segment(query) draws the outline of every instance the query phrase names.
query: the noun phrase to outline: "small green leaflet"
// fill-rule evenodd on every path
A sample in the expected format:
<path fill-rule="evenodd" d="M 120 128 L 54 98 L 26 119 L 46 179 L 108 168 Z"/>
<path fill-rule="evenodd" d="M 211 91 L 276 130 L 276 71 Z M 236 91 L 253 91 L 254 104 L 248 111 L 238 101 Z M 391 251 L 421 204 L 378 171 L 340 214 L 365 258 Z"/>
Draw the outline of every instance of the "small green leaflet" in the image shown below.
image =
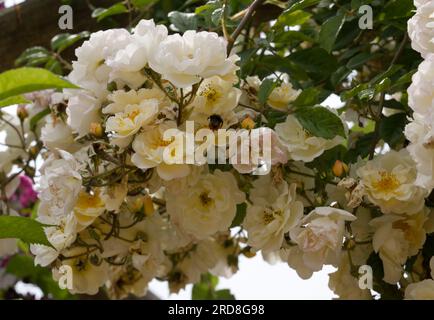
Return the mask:
<path fill-rule="evenodd" d="M 45 234 L 43 229 L 44 225 L 36 221 L 29 218 L 24 217 L 8 216 L 0 216 L 0 239 L 16 238 L 30 244 L 40 244 L 52 247 Z"/>

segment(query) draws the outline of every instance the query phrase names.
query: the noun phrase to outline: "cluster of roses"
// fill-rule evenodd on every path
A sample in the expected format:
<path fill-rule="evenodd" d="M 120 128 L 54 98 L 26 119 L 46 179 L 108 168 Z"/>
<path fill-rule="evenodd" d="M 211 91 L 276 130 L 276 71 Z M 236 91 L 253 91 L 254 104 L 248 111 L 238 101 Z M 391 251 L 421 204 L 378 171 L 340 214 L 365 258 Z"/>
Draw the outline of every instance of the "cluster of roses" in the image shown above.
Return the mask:
<path fill-rule="evenodd" d="M 278 75 L 278 84 L 268 96 L 265 107 L 287 114 L 286 119 L 269 129 L 263 111 L 264 105 L 257 100 L 262 81 L 257 77 L 237 78 L 237 54 L 227 55 L 226 41 L 215 33 L 188 31 L 183 34 L 168 34 L 166 27 L 142 20 L 131 33 L 123 29 L 96 32 L 78 49 L 69 80 L 81 88 L 52 94 L 50 104 L 51 114 L 41 130 L 41 138 L 47 151 L 40 171 L 38 220 L 46 224 L 45 233 L 52 246 L 31 245 L 36 264 L 52 267 L 54 279 L 61 279 L 66 265 L 72 270 L 72 292 L 94 294 L 104 285 L 112 298 L 122 298 L 129 294 L 144 295 L 152 278 L 167 281 L 172 292 L 199 281 L 202 273 L 210 272 L 219 276 L 229 276 L 237 271 L 239 256 L 250 257 L 260 251 L 267 261 L 284 261 L 305 280 L 325 265 L 334 265 L 338 270 L 330 275 L 329 287 L 341 298 L 372 298 L 373 292 L 359 287 L 358 267 L 367 264 L 370 256 L 377 253 L 382 262 L 385 283 L 399 285 L 407 298 L 433 298 L 434 285 L 421 252 L 428 234 L 434 233 L 434 216 L 424 202 L 433 185 L 428 116 L 431 105 L 429 82 L 429 54 L 409 91 L 411 105 L 415 110 L 415 120 L 405 131 L 412 143 L 407 149 L 379 154 L 371 160 L 360 160 L 349 168 L 341 163 L 336 164 L 336 178 L 328 183 L 324 192 L 317 192 L 317 171 L 305 165 L 323 154 L 327 150 L 346 142 L 344 137 L 329 139 L 315 136 L 306 130 L 291 111 L 291 104 L 301 92 L 294 89 L 286 75 Z M 231 155 L 218 139 L 208 142 L 228 159 L 228 165 L 194 164 L 171 162 L 171 157 L 188 158 L 190 150 L 176 145 L 185 140 L 187 121 L 194 121 L 196 131 L 206 127 L 219 133 L 218 129 L 259 131 L 261 136 L 270 136 L 270 151 L 249 147 L 247 152 L 262 155 L 269 151 L 271 172 L 260 176 L 253 174 L 261 163 L 240 164 L 231 160 Z M 422 41 L 430 31 L 409 27 L 414 44 L 431 45 Z M 419 25 L 425 9 L 433 5 L 425 1 L 410 24 Z M 183 139 L 167 140 L 163 134 L 170 128 Z M 416 257 L 411 270 L 405 267 L 409 257 Z M 427 112 L 419 119 L 417 113 Z M 434 270 L 434 258 L 429 269 Z"/>

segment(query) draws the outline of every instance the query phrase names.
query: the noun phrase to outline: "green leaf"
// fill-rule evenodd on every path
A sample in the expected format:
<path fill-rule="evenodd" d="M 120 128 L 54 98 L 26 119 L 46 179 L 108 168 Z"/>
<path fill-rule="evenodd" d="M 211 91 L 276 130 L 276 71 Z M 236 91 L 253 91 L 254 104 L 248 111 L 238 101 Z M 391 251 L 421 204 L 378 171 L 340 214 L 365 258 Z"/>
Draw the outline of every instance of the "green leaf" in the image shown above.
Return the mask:
<path fill-rule="evenodd" d="M 337 37 L 345 21 L 345 14 L 340 13 L 335 16 L 328 19 L 323 25 L 320 32 L 319 36 L 319 40 L 320 46 L 330 53 L 332 50 L 335 43 Z"/>
<path fill-rule="evenodd" d="M 384 9 L 384 15 L 386 19 L 395 19 L 409 17 L 412 15 L 412 10 L 414 10 L 413 0 L 391 0 L 393 1 L 388 1 Z"/>
<path fill-rule="evenodd" d="M 89 37 L 89 32 L 85 31 L 78 34 L 71 34 L 67 33 L 59 34 L 53 37 L 51 41 L 51 48 L 58 53 L 60 53 L 77 42 L 81 40 Z"/>
<path fill-rule="evenodd" d="M 284 12 L 289 12 L 289 13 L 293 12 L 297 10 L 301 10 L 314 5 L 322 1 L 320 0 L 300 0 L 295 3 L 288 9 Z"/>
<path fill-rule="evenodd" d="M 147 6 L 151 6 L 160 1 L 158 0 L 131 0 L 132 5 L 137 8 L 140 9 Z"/>
<path fill-rule="evenodd" d="M 0 74 L 0 100 L 8 98 L 25 93 L 48 89 L 78 88 L 78 87 L 46 70 L 40 68 L 36 68 L 22 67 L 24 68 L 15 69 L 4 72 Z"/>
<path fill-rule="evenodd" d="M 183 31 L 192 30 L 196 30 L 198 26 L 198 20 L 197 16 L 193 13 L 186 13 L 175 11 L 173 11 L 168 14 L 168 17 L 171 23 L 176 31 L 185 32 Z"/>
<path fill-rule="evenodd" d="M 0 239 L 12 238 L 16 238 L 30 244 L 40 244 L 52 247 L 50 243 L 47 239 L 43 229 L 44 225 L 36 221 L 29 218 L 24 217 L 8 216 L 0 216 Z"/>
<path fill-rule="evenodd" d="M 401 142 L 405 142 L 405 137 L 403 132 L 404 128 L 407 123 L 407 117 L 405 113 L 398 113 L 388 117 L 383 117 L 380 123 L 379 128 L 379 133 L 381 138 L 386 142 L 393 148 Z"/>
<path fill-rule="evenodd" d="M 287 59 L 308 73 L 311 78 L 318 81 L 326 78 L 330 76 L 338 67 L 337 59 L 322 48 L 317 47 L 307 48 L 309 49 L 299 50 L 291 54 L 285 59 Z"/>
<path fill-rule="evenodd" d="M 224 289 L 220 290 L 217 290 L 215 293 L 215 300 L 235 300 L 235 296 L 233 295 L 229 289 Z"/>
<path fill-rule="evenodd" d="M 22 96 L 20 95 L 16 95 L 18 96 L 14 96 L 1 100 L 0 101 L 0 108 L 12 105 L 23 104 L 27 104 L 31 102 L 29 101 Z"/>
<path fill-rule="evenodd" d="M 292 12 L 286 11 L 279 16 L 276 23 L 274 27 L 276 28 L 286 26 L 292 26 L 301 25 L 303 24 L 310 19 L 311 15 L 311 14 L 301 10 L 297 10 Z"/>
<path fill-rule="evenodd" d="M 264 79 L 261 84 L 259 89 L 258 96 L 259 102 L 263 105 L 265 104 L 268 99 L 268 98 L 272 92 L 276 87 L 277 86 L 277 82 L 273 79 L 267 78 L 268 79 Z"/>
<path fill-rule="evenodd" d="M 246 203 L 242 203 L 237 205 L 236 215 L 235 216 L 230 227 L 231 228 L 238 226 L 240 226 L 243 222 L 245 218 L 246 215 L 247 205 Z"/>
<path fill-rule="evenodd" d="M 43 118 L 51 113 L 50 107 L 45 109 L 39 112 L 30 119 L 30 128 L 31 130 L 35 130 L 39 121 L 43 119 Z"/>
<path fill-rule="evenodd" d="M 302 126 L 311 134 L 315 136 L 320 137 L 327 139 L 332 139 L 338 135 L 344 137 L 345 133 L 343 124 L 340 118 L 335 114 L 326 108 L 321 106 L 319 106 L 312 108 L 303 108 L 296 111 L 295 115 Z"/>
<path fill-rule="evenodd" d="M 93 11 L 92 14 L 92 18 L 96 18 L 98 22 L 108 17 L 121 14 L 126 13 L 128 12 L 128 8 L 121 2 L 119 2 L 106 9 L 102 8 L 98 8 Z"/>
<path fill-rule="evenodd" d="M 358 54 L 350 59 L 347 63 L 347 67 L 350 69 L 355 69 L 362 66 L 368 61 L 378 57 L 378 55 L 367 52 L 362 52 Z"/>
<path fill-rule="evenodd" d="M 320 102 L 319 100 L 320 90 L 316 88 L 312 87 L 314 88 L 309 88 L 305 90 L 303 90 L 297 98 L 292 104 L 293 106 L 298 107 L 312 106 L 316 105 Z"/>
<path fill-rule="evenodd" d="M 192 300 L 235 300 L 235 298 L 228 289 L 216 290 L 219 281 L 218 277 L 214 276 L 209 273 L 201 275 L 201 281 L 193 286 L 192 293 Z"/>
<path fill-rule="evenodd" d="M 38 65 L 42 63 L 44 63 L 51 57 L 50 53 L 46 48 L 37 46 L 38 47 L 32 47 L 25 50 L 15 61 L 15 65 L 18 66 L 26 65 L 33 66 Z"/>

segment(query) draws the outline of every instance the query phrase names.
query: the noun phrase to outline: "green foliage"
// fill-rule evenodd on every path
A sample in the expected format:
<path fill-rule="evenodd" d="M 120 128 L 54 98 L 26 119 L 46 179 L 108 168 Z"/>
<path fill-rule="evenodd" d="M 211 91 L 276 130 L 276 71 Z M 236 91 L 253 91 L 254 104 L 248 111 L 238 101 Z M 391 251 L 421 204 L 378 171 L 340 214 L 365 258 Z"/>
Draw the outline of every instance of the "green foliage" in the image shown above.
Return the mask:
<path fill-rule="evenodd" d="M 59 53 L 63 52 L 64 50 L 73 45 L 79 41 L 85 39 L 89 37 L 89 32 L 82 32 L 78 34 L 73 34 L 65 33 L 59 34 L 53 37 L 51 41 L 51 49 L 56 52 Z"/>
<path fill-rule="evenodd" d="M 41 289 L 46 297 L 50 297 L 56 299 L 74 299 L 74 296 L 70 294 L 67 290 L 63 290 L 59 288 L 58 284 L 54 281 L 50 270 L 39 266 L 35 266 L 33 260 L 30 256 L 22 255 L 16 255 L 11 258 L 7 265 L 6 272 L 15 276 L 20 279 L 24 279 L 25 280 L 35 284 Z"/>
<path fill-rule="evenodd" d="M 115 4 L 108 8 L 99 8 L 95 9 L 92 13 L 92 17 L 97 19 L 98 22 L 109 17 L 116 15 L 123 14 L 128 12 L 128 9 L 123 2 L 119 2 Z"/>
<path fill-rule="evenodd" d="M 193 286 L 192 293 L 192 300 L 235 300 L 234 296 L 228 289 L 216 290 L 219 281 L 217 277 L 212 275 L 208 273 L 201 276 L 201 281 Z"/>
<path fill-rule="evenodd" d="M 46 70 L 37 68 L 25 68 L 13 69 L 0 74 L 0 101 L 4 99 L 13 97 L 22 94 L 47 89 L 77 88 L 76 86 Z"/>
<path fill-rule="evenodd" d="M 19 104 L 23 104 L 28 103 L 30 102 L 23 97 L 24 96 L 18 95 L 17 96 L 13 96 L 0 100 L 0 108 L 12 105 Z"/>
<path fill-rule="evenodd" d="M 301 124 L 310 134 L 327 139 L 332 139 L 338 135 L 344 137 L 345 133 L 343 124 L 340 118 L 335 114 L 326 108 L 324 107 L 319 106 L 312 108 L 302 108 L 296 111 L 295 115 Z"/>
<path fill-rule="evenodd" d="M 42 224 L 36 221 L 25 217 L 7 216 L 0 216 L 0 239 L 16 238 L 30 244 L 43 244 L 41 245 L 51 246 L 45 235 Z"/>
<path fill-rule="evenodd" d="M 237 209 L 235 217 L 233 221 L 232 220 L 231 228 L 233 227 L 240 226 L 243 222 L 245 218 L 246 215 L 247 205 L 246 203 L 242 203 L 237 205 Z"/>

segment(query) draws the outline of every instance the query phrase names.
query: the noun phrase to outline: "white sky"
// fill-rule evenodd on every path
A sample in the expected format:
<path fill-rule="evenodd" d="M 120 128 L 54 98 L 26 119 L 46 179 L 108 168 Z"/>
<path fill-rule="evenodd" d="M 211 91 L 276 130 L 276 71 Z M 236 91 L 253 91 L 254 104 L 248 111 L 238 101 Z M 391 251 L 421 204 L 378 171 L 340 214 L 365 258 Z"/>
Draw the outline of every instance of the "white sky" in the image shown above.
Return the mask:
<path fill-rule="evenodd" d="M 218 289 L 230 289 L 237 299 L 244 300 L 248 299 L 253 300 L 300 300 L 304 299 L 317 300 L 327 300 L 335 296 L 328 287 L 328 273 L 332 272 L 336 269 L 327 266 L 321 271 L 314 274 L 310 280 L 304 280 L 299 277 L 294 270 L 290 269 L 286 263 L 279 263 L 275 265 L 271 265 L 264 261 L 260 255 L 250 259 L 240 257 L 239 271 L 235 275 L 228 279 L 220 278 Z M 188 286 L 186 290 L 181 290 L 179 294 L 175 294 L 169 295 L 169 291 L 166 283 L 155 280 L 151 282 L 149 289 L 160 298 L 172 300 L 179 299 L 191 299 L 191 285 Z"/>

